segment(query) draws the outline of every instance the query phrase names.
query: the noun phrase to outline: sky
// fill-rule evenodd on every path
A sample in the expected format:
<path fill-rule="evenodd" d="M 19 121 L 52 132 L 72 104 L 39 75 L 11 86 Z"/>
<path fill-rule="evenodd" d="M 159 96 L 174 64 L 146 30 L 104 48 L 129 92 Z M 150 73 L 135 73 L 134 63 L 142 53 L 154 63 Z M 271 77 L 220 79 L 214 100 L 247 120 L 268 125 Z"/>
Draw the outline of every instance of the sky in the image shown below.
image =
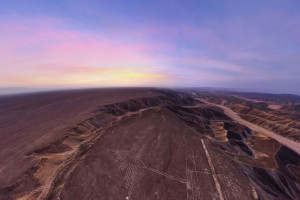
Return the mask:
<path fill-rule="evenodd" d="M 105 87 L 149 86 L 158 87 L 211 87 L 240 89 L 257 92 L 288 93 L 300 94 L 300 0 L 197 0 L 174 1 L 170 0 L 95 0 L 29 0 L 23 1 L 12 0 L 8 1 L 0 0 L 0 88 L 22 87 L 32 88 Z"/>

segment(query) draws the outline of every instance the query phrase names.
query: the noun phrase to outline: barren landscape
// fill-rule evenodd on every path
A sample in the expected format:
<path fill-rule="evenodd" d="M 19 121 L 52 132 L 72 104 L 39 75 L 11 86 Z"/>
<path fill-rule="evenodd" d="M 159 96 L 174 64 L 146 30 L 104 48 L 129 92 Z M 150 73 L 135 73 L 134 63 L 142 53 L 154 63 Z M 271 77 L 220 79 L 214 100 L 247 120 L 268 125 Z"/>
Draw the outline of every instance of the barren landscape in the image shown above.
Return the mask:
<path fill-rule="evenodd" d="M 239 200 L 244 199 L 300 199 L 300 171 L 299 140 L 300 136 L 298 99 L 289 97 L 268 99 L 268 95 L 256 97 L 237 94 L 212 93 L 196 90 L 178 90 L 143 88 L 97 89 L 75 90 L 4 96 L 0 98 L 0 199 L 102 199 L 106 200 L 127 199 L 137 200 L 146 199 L 172 199 L 176 200 L 217 199 Z"/>

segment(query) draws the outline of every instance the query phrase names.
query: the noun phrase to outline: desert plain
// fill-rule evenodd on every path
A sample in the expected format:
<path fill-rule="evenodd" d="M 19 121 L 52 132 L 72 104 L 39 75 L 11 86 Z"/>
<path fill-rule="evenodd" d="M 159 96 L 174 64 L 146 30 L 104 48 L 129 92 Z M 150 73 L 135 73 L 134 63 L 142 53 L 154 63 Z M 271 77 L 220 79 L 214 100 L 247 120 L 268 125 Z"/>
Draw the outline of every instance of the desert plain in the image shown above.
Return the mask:
<path fill-rule="evenodd" d="M 108 88 L 106 89 L 91 89 L 71 90 L 0 96 L 0 199 L 56 199 L 151 200 L 183 200 L 218 199 L 222 200 L 261 199 L 300 199 L 300 109 L 300 97 L 295 95 L 279 95 L 210 91 L 195 89 L 127 88 Z"/>

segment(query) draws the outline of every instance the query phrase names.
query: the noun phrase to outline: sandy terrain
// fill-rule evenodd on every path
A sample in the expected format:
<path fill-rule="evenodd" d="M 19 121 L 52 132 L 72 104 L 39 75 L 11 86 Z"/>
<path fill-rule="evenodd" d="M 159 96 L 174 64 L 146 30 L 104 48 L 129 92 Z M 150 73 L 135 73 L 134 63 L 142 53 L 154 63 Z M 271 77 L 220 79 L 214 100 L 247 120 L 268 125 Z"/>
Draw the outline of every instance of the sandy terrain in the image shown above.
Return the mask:
<path fill-rule="evenodd" d="M 270 108 L 276 110 L 280 109 L 283 107 L 280 105 L 272 104 L 267 106 Z"/>
<path fill-rule="evenodd" d="M 196 98 L 199 100 L 205 103 L 220 107 L 221 108 L 224 110 L 225 114 L 234 120 L 248 127 L 253 130 L 263 134 L 274 139 L 280 143 L 288 147 L 296 152 L 300 155 L 300 144 L 298 143 L 283 137 L 275 133 L 256 125 L 249 122 L 243 119 L 236 113 L 227 107 L 222 105 L 214 104 L 206 101 L 202 99 Z"/>
<path fill-rule="evenodd" d="M 65 133 L 74 125 L 92 116 L 94 111 L 98 106 L 110 103 L 117 102 L 131 98 L 145 97 L 159 94 L 153 90 L 145 89 L 101 89 L 99 90 L 79 90 L 41 93 L 21 95 L 15 95 L 4 97 L 0 97 L 0 175 L 0 187 L 12 183 L 18 176 L 34 166 L 37 160 L 27 155 L 33 151 L 55 141 L 59 138 L 64 137 Z"/>
<path fill-rule="evenodd" d="M 0 199 L 114 199 L 130 199 L 134 200 L 161 199 L 187 200 L 214 199 L 238 200 L 243 199 L 300 199 L 300 155 L 270 137 L 262 134 L 255 126 L 249 126 L 231 113 L 218 106 L 200 102 L 190 96 L 183 93 L 166 90 L 140 89 L 104 89 L 95 90 L 70 91 L 19 96 L 0 99 L 2 122 L 5 126 L 0 135 L 2 144 L 0 154 L 2 171 L 0 171 Z"/>

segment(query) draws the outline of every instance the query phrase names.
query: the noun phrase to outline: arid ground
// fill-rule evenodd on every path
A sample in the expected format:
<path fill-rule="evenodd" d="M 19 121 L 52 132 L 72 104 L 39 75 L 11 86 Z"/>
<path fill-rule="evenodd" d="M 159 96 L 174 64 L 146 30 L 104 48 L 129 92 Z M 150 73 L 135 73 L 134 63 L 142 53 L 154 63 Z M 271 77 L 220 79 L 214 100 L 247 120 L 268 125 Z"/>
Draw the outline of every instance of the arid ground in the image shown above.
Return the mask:
<path fill-rule="evenodd" d="M 117 88 L 113 89 L 91 89 L 50 92 L 5 96 L 0 96 L 0 199 L 63 199 L 144 200 L 199 200 L 218 199 L 222 200 L 261 199 L 300 199 L 300 117 L 300 100 L 297 96 L 210 92 L 193 89 L 175 90 L 144 88 Z"/>

